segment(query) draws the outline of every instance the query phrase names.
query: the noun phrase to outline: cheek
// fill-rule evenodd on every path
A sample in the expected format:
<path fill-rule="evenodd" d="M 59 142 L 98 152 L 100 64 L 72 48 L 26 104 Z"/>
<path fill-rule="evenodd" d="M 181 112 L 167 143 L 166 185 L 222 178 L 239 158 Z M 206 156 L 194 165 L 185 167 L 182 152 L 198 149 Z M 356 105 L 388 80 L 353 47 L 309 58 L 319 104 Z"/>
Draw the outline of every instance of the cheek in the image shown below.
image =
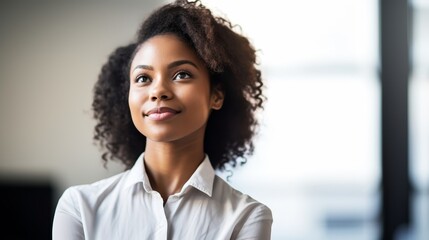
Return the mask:
<path fill-rule="evenodd" d="M 132 119 L 135 124 L 136 124 L 136 120 L 137 122 L 141 116 L 142 118 L 142 112 L 141 112 L 143 97 L 144 97 L 142 93 L 137 91 L 130 90 L 128 98 L 128 102 L 131 114 Z"/>
<path fill-rule="evenodd" d="M 189 103 L 195 114 L 200 116 L 201 117 L 208 118 L 211 108 L 210 107 L 211 103 L 210 102 L 210 98 L 208 94 L 204 94 L 204 93 L 200 91 L 199 94 L 194 94 L 199 92 L 198 91 L 192 93 L 192 97 L 188 99 L 189 101 Z"/>

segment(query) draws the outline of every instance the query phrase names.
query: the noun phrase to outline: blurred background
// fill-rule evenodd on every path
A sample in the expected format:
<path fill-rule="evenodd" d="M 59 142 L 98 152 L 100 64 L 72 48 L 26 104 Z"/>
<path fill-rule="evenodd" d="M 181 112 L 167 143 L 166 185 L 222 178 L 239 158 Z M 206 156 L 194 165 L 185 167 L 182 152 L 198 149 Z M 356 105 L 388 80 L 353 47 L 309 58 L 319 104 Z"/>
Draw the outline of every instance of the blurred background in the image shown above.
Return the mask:
<path fill-rule="evenodd" d="M 272 239 L 312 240 L 316 239 L 367 240 L 379 239 L 422 240 L 429 238 L 429 0 L 325 0 L 278 1 L 204 0 L 205 4 L 218 14 L 241 26 L 236 29 L 250 38 L 257 50 L 266 85 L 267 102 L 263 113 L 255 153 L 244 166 L 230 172 L 218 173 L 235 187 L 269 206 L 274 216 Z M 109 1 L 101 0 L 84 1 L 48 0 L 0 1 L 0 183 L 2 219 L 8 223 L 0 226 L 4 239 L 49 239 L 54 208 L 62 192 L 71 185 L 89 183 L 123 171 L 122 165 L 111 162 L 104 169 L 99 150 L 92 140 L 94 122 L 91 111 L 92 89 L 102 65 L 115 48 L 132 40 L 140 24 L 151 11 L 169 1 L 145 0 Z"/>

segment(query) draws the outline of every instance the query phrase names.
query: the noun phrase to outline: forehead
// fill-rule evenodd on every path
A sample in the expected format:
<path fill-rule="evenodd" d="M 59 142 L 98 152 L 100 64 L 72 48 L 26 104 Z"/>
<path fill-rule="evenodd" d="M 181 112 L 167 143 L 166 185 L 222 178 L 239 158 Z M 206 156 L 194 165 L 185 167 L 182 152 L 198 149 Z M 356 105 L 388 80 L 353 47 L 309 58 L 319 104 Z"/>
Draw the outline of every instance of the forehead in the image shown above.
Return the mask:
<path fill-rule="evenodd" d="M 204 66 L 204 64 L 193 49 L 186 44 L 182 39 L 177 36 L 173 34 L 162 34 L 150 38 L 141 44 L 135 55 L 131 65 L 132 67 L 139 64 L 148 64 L 148 65 L 168 63 L 173 61 L 186 59 L 194 62 L 199 65 Z"/>

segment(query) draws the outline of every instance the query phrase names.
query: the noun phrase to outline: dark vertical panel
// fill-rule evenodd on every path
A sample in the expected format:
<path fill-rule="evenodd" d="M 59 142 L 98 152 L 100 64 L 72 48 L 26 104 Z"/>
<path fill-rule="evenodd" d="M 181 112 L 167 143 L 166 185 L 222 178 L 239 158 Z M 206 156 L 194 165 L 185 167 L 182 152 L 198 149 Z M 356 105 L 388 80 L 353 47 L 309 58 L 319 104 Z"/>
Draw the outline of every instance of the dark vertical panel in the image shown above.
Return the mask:
<path fill-rule="evenodd" d="M 409 49 L 408 34 L 409 8 L 407 0 L 381 0 L 380 9 L 380 26 L 381 34 L 380 36 L 381 58 L 382 132 L 382 240 L 392 240 L 399 227 L 408 225 L 409 221 L 410 208 L 409 204 L 410 190 L 409 186 L 408 143 L 408 86 L 409 68 L 410 64 L 409 59 Z"/>
<path fill-rule="evenodd" d="M 53 186 L 50 182 L 26 181 L 10 181 L 0 180 L 0 187 L 1 196 L 0 201 L 0 209 L 2 221 L 1 235 L 1 239 L 15 239 L 24 240 L 28 239 L 35 240 L 44 240 L 51 239 L 51 230 L 54 211 L 53 198 Z"/>

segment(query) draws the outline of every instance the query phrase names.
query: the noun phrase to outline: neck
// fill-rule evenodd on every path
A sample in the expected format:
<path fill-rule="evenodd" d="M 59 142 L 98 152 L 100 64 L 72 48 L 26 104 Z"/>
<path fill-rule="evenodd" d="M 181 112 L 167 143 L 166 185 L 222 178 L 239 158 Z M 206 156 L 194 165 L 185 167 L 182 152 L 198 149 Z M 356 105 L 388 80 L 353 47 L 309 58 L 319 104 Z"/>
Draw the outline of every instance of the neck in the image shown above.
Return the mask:
<path fill-rule="evenodd" d="M 156 191 L 160 193 L 165 203 L 169 196 L 180 191 L 185 183 L 192 175 L 203 160 L 205 156 L 203 149 L 203 141 L 197 141 L 192 143 L 184 144 L 167 143 L 153 142 L 147 139 L 145 154 L 145 166 L 152 188 Z"/>

